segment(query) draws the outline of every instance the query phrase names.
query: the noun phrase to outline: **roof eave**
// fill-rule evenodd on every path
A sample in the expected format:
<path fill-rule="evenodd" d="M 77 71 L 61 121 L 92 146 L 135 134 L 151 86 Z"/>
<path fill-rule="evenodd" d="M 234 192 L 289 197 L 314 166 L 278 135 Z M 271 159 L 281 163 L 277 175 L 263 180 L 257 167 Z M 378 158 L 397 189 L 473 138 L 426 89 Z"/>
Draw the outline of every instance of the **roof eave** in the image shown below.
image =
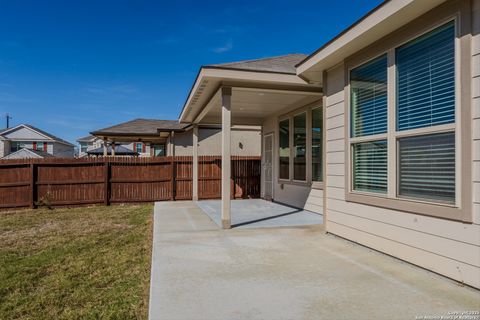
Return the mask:
<path fill-rule="evenodd" d="M 354 52 L 358 51 L 387 35 L 394 30 L 404 24 L 420 16 L 429 10 L 437 6 L 447 0 L 432 0 L 428 1 L 408 0 L 394 1 L 386 0 L 362 17 L 349 27 L 336 36 L 296 65 L 297 71 L 297 75 L 312 80 L 318 80 L 312 78 L 312 74 L 321 77 L 322 72 L 340 63 Z M 403 13 L 404 20 L 398 19 L 399 13 Z M 392 30 L 383 27 L 387 22 Z M 408 19 L 405 19 L 405 15 L 408 15 Z"/>

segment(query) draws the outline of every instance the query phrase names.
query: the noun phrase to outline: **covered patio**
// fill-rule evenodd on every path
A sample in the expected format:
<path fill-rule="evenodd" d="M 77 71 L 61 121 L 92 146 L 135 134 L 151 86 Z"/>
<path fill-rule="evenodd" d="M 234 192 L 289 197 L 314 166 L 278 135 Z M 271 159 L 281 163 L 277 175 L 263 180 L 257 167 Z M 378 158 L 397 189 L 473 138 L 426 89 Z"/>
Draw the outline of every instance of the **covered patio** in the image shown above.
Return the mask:
<path fill-rule="evenodd" d="M 262 126 L 262 166 L 261 193 L 262 197 L 269 200 L 273 198 L 274 171 L 278 168 L 275 163 L 274 151 L 276 147 L 274 141 L 274 133 L 276 128 L 265 129 L 264 124 L 267 119 L 283 113 L 290 112 L 299 108 L 313 104 L 318 104 L 322 97 L 321 86 L 308 83 L 295 75 L 294 63 L 304 58 L 300 55 L 289 55 L 275 58 L 248 61 L 229 64 L 206 66 L 201 68 L 180 116 L 180 122 L 193 124 L 193 200 L 198 201 L 198 125 L 203 124 L 217 124 L 222 126 L 222 160 L 231 158 L 231 129 L 233 125 L 249 125 Z M 215 221 L 221 221 L 221 226 L 226 229 L 230 228 L 235 225 L 247 222 L 236 218 L 232 218 L 231 187 L 231 166 L 230 161 L 222 161 L 222 168 L 221 202 L 210 205 L 210 209 L 206 210 Z M 210 204 L 198 204 L 206 208 Z M 271 207 L 272 212 L 280 208 Z M 270 140 L 265 140 L 266 135 L 270 136 Z M 261 220 L 266 217 L 256 217 Z M 279 215 L 284 211 L 279 210 Z M 252 216 L 252 221 L 257 219 Z"/>

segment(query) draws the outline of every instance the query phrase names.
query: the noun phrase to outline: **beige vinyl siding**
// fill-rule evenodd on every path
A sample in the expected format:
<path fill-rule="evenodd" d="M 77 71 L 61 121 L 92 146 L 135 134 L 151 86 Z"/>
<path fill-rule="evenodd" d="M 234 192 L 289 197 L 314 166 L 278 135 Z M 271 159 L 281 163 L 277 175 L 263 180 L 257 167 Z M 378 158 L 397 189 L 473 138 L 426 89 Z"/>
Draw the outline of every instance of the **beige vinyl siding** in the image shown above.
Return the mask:
<path fill-rule="evenodd" d="M 303 209 L 318 213 L 323 214 L 323 198 L 324 194 L 322 189 L 311 189 L 305 205 Z"/>
<path fill-rule="evenodd" d="M 473 186 L 472 190 L 473 194 L 473 209 L 474 213 L 473 218 L 474 223 L 480 224 L 480 0 L 474 0 L 472 3 L 472 39 L 471 43 L 472 57 L 472 113 L 473 142 L 472 140 L 473 168 L 472 174 L 473 180 Z"/>
<path fill-rule="evenodd" d="M 344 66 L 339 66 L 327 72 L 326 111 L 326 151 L 327 180 L 326 193 L 326 227 L 329 232 L 391 255 L 465 283 L 480 288 L 480 225 L 478 225 L 478 204 L 476 208 L 477 212 L 476 223 L 469 224 L 366 205 L 345 201 L 345 122 L 338 128 L 338 118 L 345 119 L 346 106 L 344 102 Z M 477 192 L 480 185 L 476 183 Z"/>

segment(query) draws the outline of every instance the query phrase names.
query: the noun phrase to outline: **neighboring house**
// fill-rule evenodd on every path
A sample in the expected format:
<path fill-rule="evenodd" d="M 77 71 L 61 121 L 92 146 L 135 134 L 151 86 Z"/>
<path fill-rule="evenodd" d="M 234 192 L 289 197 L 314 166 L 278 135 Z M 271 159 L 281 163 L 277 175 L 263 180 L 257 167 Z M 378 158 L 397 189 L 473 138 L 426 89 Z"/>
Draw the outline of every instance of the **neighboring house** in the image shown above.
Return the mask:
<path fill-rule="evenodd" d="M 79 157 L 82 157 L 87 156 L 87 151 L 90 151 L 98 148 L 103 147 L 103 141 L 99 138 L 92 135 L 91 135 L 77 139 L 77 141 L 79 144 Z"/>
<path fill-rule="evenodd" d="M 64 140 L 35 127 L 26 124 L 22 124 L 15 127 L 0 131 L 0 158 L 4 158 L 8 155 L 8 159 L 21 158 L 33 158 L 44 157 L 48 155 L 56 157 L 74 157 L 75 149 L 74 145 Z M 17 151 L 24 150 L 21 152 Z"/>
<path fill-rule="evenodd" d="M 217 125 L 204 124 L 196 128 L 187 124 L 182 124 L 175 120 L 136 119 L 92 132 L 90 136 L 79 139 L 81 154 L 98 155 L 112 155 L 112 146 L 116 146 L 114 155 L 118 155 L 118 146 L 122 147 L 122 155 L 137 155 L 143 157 L 176 155 L 192 156 L 194 130 L 197 130 L 199 151 L 199 155 L 221 155 L 221 128 Z M 231 145 L 234 154 L 241 155 L 260 156 L 261 131 L 259 126 L 234 126 L 232 130 L 232 140 Z M 125 149 L 133 151 L 129 154 Z"/>
<path fill-rule="evenodd" d="M 480 289 L 480 0 L 445 1 L 439 0 L 393 0 L 385 2 L 308 57 L 299 54 L 201 67 L 180 116 L 180 122 L 197 126 L 216 123 L 222 126 L 222 158 L 229 159 L 231 155 L 231 127 L 235 125 L 257 125 L 262 127 L 262 197 L 323 214 L 326 231 L 407 261 Z M 225 228 L 230 228 L 230 161 L 222 161 L 222 221 Z M 198 190 L 193 188 L 193 199 L 198 199 Z M 194 174 L 194 187 L 198 182 L 198 176 Z M 194 173 L 198 170 L 194 156 Z M 194 155 L 199 153 L 194 142 Z"/>

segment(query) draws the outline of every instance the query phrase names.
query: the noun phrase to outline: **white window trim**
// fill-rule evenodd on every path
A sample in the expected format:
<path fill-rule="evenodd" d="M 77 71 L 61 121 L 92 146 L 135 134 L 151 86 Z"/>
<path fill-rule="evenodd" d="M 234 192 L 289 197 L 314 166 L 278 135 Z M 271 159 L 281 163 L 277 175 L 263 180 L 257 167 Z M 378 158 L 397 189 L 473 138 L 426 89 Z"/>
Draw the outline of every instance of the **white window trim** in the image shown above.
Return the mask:
<path fill-rule="evenodd" d="M 462 92 L 461 88 L 462 74 L 470 69 L 462 66 L 461 59 L 462 51 L 469 51 L 469 46 L 461 43 L 460 22 L 460 11 L 439 20 L 429 28 L 416 33 L 404 41 L 397 43 L 392 47 L 351 66 L 346 61 L 345 66 L 346 83 L 345 88 L 346 113 L 345 122 L 345 159 L 346 171 L 345 184 L 346 201 L 358 202 L 364 204 L 378 206 L 403 211 L 468 222 L 472 222 L 471 204 L 466 200 L 470 198 L 462 193 L 462 176 L 465 180 L 465 170 L 461 166 L 466 164 L 462 157 L 463 149 L 461 125 L 469 121 L 469 118 L 462 114 Z M 455 22 L 455 123 L 402 131 L 396 131 L 396 78 L 395 49 L 412 40 L 435 29 L 452 20 Z M 397 194 L 398 187 L 397 182 L 398 167 L 397 162 L 399 138 L 429 134 L 443 133 L 444 132 L 454 132 L 456 145 L 455 152 L 455 204 L 451 204 L 426 200 L 403 197 Z M 388 118 L 387 133 L 363 137 L 351 137 L 350 71 L 355 68 L 368 62 L 384 54 L 387 54 L 387 114 Z M 351 148 L 354 143 L 387 139 L 387 157 L 388 161 L 387 174 L 387 194 L 382 194 L 354 191 L 352 183 L 353 177 L 353 165 Z"/>

